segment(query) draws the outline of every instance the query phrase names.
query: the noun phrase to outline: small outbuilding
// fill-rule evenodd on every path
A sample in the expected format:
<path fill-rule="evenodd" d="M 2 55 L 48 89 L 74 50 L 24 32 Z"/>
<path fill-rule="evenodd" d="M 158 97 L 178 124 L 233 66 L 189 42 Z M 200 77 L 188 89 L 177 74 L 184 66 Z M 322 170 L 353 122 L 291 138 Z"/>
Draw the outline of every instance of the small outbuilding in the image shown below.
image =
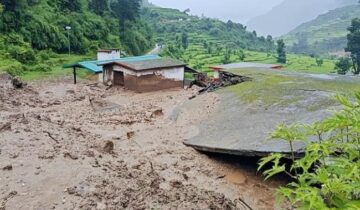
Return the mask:
<path fill-rule="evenodd" d="M 115 86 L 123 86 L 127 89 L 132 90 L 138 92 L 145 92 L 162 90 L 172 88 L 184 88 L 184 76 L 185 72 L 186 64 L 180 61 L 173 59 L 163 58 L 159 58 L 161 59 L 126 61 L 113 61 L 100 63 L 99 65 L 103 66 L 103 70 L 104 76 L 107 75 L 106 78 Z"/>

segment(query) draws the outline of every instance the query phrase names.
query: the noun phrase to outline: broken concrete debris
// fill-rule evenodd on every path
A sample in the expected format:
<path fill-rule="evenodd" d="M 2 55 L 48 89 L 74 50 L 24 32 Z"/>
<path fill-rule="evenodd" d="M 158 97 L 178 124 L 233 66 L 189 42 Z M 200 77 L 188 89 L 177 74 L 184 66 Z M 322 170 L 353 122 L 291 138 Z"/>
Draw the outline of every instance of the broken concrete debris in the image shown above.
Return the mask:
<path fill-rule="evenodd" d="M 248 81 L 251 81 L 251 78 L 244 76 L 237 75 L 229 72 L 223 71 L 219 71 L 219 80 L 216 79 L 210 80 L 207 75 L 203 73 L 199 73 L 199 72 L 194 74 L 195 80 L 191 82 L 191 83 L 189 87 L 190 88 L 195 85 L 201 87 L 202 89 L 198 91 L 198 94 L 202 94 L 206 92 L 210 92 L 215 91 L 215 90 L 220 88 L 234 85 Z M 195 98 L 196 96 L 197 95 L 192 95 L 194 96 L 189 97 L 190 100 Z"/>
<path fill-rule="evenodd" d="M 229 72 L 223 71 L 221 71 L 219 72 L 220 76 L 220 80 L 218 81 L 214 81 L 210 83 L 208 83 L 206 87 L 205 87 L 199 91 L 200 94 L 206 92 L 211 92 L 215 90 L 220 88 L 234 85 L 248 81 L 251 81 L 251 78 L 244 76 L 237 75 Z"/>

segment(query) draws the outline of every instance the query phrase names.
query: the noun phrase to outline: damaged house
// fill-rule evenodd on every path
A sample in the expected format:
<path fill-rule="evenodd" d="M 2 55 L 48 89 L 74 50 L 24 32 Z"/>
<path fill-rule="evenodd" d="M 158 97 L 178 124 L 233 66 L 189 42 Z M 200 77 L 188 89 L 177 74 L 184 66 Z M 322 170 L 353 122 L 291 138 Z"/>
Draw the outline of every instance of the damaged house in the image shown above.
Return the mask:
<path fill-rule="evenodd" d="M 172 59 L 164 58 L 160 58 L 158 59 L 147 60 L 127 61 L 113 61 L 101 63 L 99 65 L 103 66 L 103 77 L 105 83 L 111 82 L 112 85 L 117 86 L 123 86 L 127 89 L 132 90 L 138 92 L 144 92 L 155 91 L 172 88 L 184 88 L 184 76 L 186 64 L 180 61 Z"/>
<path fill-rule="evenodd" d="M 74 80 L 75 85 L 77 81 L 77 68 L 85 69 L 97 75 L 98 81 L 115 86 L 123 86 L 124 88 L 138 92 L 145 92 L 154 91 L 172 88 L 183 88 L 184 84 L 185 70 L 190 68 L 184 63 L 174 59 L 162 58 L 157 55 L 149 55 L 129 57 L 120 58 L 120 51 L 116 50 L 99 50 L 97 56 L 97 60 L 89 61 L 84 61 L 72 64 L 64 65 L 64 68 L 73 68 Z"/>

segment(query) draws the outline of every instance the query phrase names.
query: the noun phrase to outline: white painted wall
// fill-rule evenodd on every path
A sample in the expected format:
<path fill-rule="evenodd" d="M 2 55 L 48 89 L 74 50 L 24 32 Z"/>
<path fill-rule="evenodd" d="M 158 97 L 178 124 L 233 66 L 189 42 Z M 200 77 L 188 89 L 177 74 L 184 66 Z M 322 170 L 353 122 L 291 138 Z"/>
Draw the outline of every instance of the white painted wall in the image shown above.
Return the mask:
<path fill-rule="evenodd" d="M 177 68 L 172 68 L 160 70 L 155 72 L 156 75 L 163 76 L 168 79 L 171 79 L 177 81 L 183 81 L 184 79 L 184 67 L 175 67 Z"/>
<path fill-rule="evenodd" d="M 158 70 L 138 71 L 134 71 L 126 69 L 120 66 L 116 66 L 118 65 L 114 66 L 114 71 L 120 71 L 124 72 L 124 75 L 130 75 L 139 77 L 141 76 L 154 74 L 160 76 L 162 76 L 167 79 L 171 79 L 177 81 L 182 81 L 184 80 L 184 76 L 185 68 L 183 67 L 179 67 L 169 68 Z"/>
<path fill-rule="evenodd" d="M 106 60 L 119 59 L 120 57 L 120 50 L 112 50 L 108 52 L 100 51 L 97 52 L 97 59 L 98 61 L 102 60 Z"/>

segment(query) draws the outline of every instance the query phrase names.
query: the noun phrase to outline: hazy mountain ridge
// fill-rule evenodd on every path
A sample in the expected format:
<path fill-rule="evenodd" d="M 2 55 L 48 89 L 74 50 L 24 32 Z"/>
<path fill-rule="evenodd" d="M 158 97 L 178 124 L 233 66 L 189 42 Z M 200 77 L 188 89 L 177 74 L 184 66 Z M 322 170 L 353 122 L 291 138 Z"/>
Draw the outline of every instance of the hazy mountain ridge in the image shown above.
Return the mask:
<path fill-rule="evenodd" d="M 347 29 L 350 25 L 352 19 L 357 17 L 360 18 L 360 5 L 356 6 L 352 5 L 332 10 L 319 16 L 315 19 L 308 22 L 302 24 L 293 30 L 283 37 L 288 46 L 291 46 L 295 44 L 295 47 L 288 48 L 298 53 L 315 53 L 319 54 L 328 52 L 332 52 L 342 50 L 346 45 L 346 39 Z"/>
<path fill-rule="evenodd" d="M 359 1 L 355 0 L 300 0 L 284 0 L 282 3 L 272 9 L 271 11 L 264 15 L 253 19 L 248 22 L 249 29 L 256 30 L 258 34 L 265 35 L 270 34 L 276 37 L 283 35 L 289 32 L 301 24 L 307 22 L 328 11 L 334 9 L 348 5 L 355 4 Z"/>

